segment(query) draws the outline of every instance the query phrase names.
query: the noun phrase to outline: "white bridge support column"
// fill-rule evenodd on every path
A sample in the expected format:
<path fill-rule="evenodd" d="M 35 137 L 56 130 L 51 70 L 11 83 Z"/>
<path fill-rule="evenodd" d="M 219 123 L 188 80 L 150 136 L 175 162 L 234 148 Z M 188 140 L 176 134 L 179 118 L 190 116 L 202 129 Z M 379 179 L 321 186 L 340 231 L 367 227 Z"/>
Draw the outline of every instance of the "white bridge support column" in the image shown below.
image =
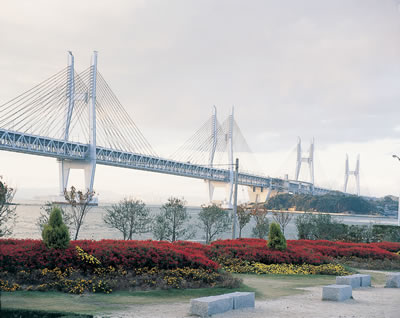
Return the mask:
<path fill-rule="evenodd" d="M 91 71 L 90 78 L 90 88 L 89 119 L 89 162 L 90 168 L 87 170 L 85 170 L 85 179 L 90 180 L 88 185 L 86 185 L 88 190 L 91 192 L 93 191 L 94 180 L 96 167 L 96 94 L 97 72 L 97 56 L 98 52 L 95 50 L 92 59 Z"/>
<path fill-rule="evenodd" d="M 71 51 L 68 51 L 68 68 L 67 89 L 67 93 L 68 107 L 65 120 L 66 124 L 65 127 L 64 140 L 68 142 L 69 136 L 69 132 L 72 115 L 74 107 L 75 99 L 75 90 L 74 67 L 74 57 Z M 68 182 L 70 169 L 66 167 L 64 160 L 58 160 L 59 164 L 59 179 L 60 185 L 59 183 L 60 196 L 64 196 L 64 190 L 68 187 Z"/>
<path fill-rule="evenodd" d="M 360 196 L 360 171 L 359 173 L 360 167 L 360 155 L 357 156 L 357 158 L 355 170 L 351 171 L 349 169 L 349 161 L 348 154 L 346 154 L 345 169 L 344 189 L 344 192 L 347 193 L 347 189 L 349 176 L 353 175 L 355 177 L 356 183 L 356 188 L 357 196 Z"/>
<path fill-rule="evenodd" d="M 228 207 L 231 208 L 233 207 L 233 202 L 232 202 L 234 187 L 234 171 L 233 150 L 233 135 L 234 115 L 234 107 L 232 107 L 232 113 L 230 116 L 229 124 L 228 143 L 228 151 L 230 170 L 229 192 L 228 203 Z"/>
<path fill-rule="evenodd" d="M 307 157 L 303 157 L 302 154 L 301 143 L 301 139 L 299 138 L 298 137 L 297 152 L 296 168 L 295 175 L 295 180 L 298 181 L 302 163 L 304 162 L 304 163 L 308 164 L 309 168 L 310 182 L 313 188 L 314 186 L 314 139 L 312 139 L 309 150 L 309 156 Z"/>
<path fill-rule="evenodd" d="M 212 169 L 213 165 L 213 162 L 217 145 L 218 140 L 217 139 L 217 110 L 215 106 L 213 106 L 212 125 L 211 129 L 212 137 L 212 147 L 210 152 L 209 163 L 209 164 Z M 209 202 L 212 203 L 213 199 L 214 189 L 214 185 L 212 181 L 207 181 L 209 194 Z"/>
<path fill-rule="evenodd" d="M 59 179 L 60 195 L 64 197 L 64 192 L 68 187 L 69 174 L 71 169 L 83 169 L 85 178 L 85 188 L 91 192 L 93 191 L 94 180 L 96 167 L 96 92 L 97 70 L 97 51 L 94 51 L 91 64 L 90 81 L 89 93 L 82 96 L 76 96 L 75 92 L 74 69 L 74 58 L 71 52 L 69 52 L 69 61 L 68 84 L 67 93 L 68 103 L 68 107 L 66 119 L 65 136 L 66 142 L 69 138 L 69 130 L 75 101 L 81 99 L 88 103 L 87 97 L 89 96 L 89 152 L 87 160 L 59 160 Z"/>

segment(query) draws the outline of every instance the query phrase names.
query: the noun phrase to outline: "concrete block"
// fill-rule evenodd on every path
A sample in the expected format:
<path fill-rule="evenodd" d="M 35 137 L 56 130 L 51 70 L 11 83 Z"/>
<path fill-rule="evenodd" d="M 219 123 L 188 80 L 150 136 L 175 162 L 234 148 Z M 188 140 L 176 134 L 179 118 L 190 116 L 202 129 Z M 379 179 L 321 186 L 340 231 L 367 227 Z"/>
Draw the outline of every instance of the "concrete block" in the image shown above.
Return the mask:
<path fill-rule="evenodd" d="M 255 293 L 253 292 L 237 292 L 233 293 L 225 294 L 225 296 L 229 296 L 233 297 L 233 309 L 238 309 L 251 307 L 254 308 L 255 306 Z"/>
<path fill-rule="evenodd" d="M 396 273 L 388 274 L 387 277 L 386 283 L 385 287 L 388 288 L 400 288 L 400 272 Z"/>
<path fill-rule="evenodd" d="M 361 279 L 359 276 L 353 275 L 349 275 L 347 276 L 337 276 L 336 279 L 336 284 L 341 285 L 350 285 L 353 289 L 356 288 L 360 288 L 361 286 Z"/>
<path fill-rule="evenodd" d="M 351 298 L 352 296 L 352 289 L 351 285 L 339 285 L 333 284 L 335 285 L 331 285 L 323 286 L 322 300 L 341 301 L 343 301 Z"/>
<path fill-rule="evenodd" d="M 203 297 L 191 300 L 191 314 L 197 315 L 202 317 L 206 317 L 210 315 L 221 313 L 228 311 L 233 309 L 233 297 L 225 295 L 218 295 L 220 296 L 215 296 Z"/>
<path fill-rule="evenodd" d="M 371 287 L 371 277 L 370 275 L 362 274 L 356 274 L 352 276 L 360 277 L 360 286 L 363 287 Z"/>

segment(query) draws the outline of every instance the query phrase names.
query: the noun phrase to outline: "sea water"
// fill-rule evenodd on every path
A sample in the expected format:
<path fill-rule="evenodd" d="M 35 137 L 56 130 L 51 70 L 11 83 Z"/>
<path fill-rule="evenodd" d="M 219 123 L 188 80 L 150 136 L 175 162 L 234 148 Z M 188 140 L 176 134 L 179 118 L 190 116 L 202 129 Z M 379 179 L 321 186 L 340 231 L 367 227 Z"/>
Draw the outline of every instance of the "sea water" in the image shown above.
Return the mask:
<path fill-rule="evenodd" d="M 109 227 L 103 221 L 104 216 L 111 205 L 106 204 L 90 208 L 87 214 L 82 227 L 80 231 L 78 239 L 91 239 L 95 240 L 106 239 L 123 239 L 122 233 L 117 230 Z M 11 238 L 27 238 L 38 239 L 42 237 L 39 228 L 36 224 L 41 212 L 44 213 L 41 208 L 41 204 L 21 204 L 16 207 L 17 219 Z M 382 224 L 396 225 L 398 220 L 394 218 L 367 216 L 357 216 L 353 215 L 339 216 L 334 215 L 332 218 L 346 224 L 357 225 Z M 195 235 L 192 240 L 200 241 L 204 240 L 205 236 L 199 221 L 198 217 L 201 207 L 187 207 L 187 211 L 190 216 L 189 227 L 195 230 Z M 297 239 L 297 232 L 295 224 L 295 219 L 300 214 L 294 213 L 291 221 L 287 226 L 285 230 L 285 235 L 287 239 Z M 252 237 L 252 228 L 256 225 L 253 219 L 242 229 L 242 237 Z M 153 239 L 151 232 L 150 233 L 134 235 L 133 239 Z M 150 212 L 153 216 L 160 213 L 160 206 L 150 205 Z M 227 239 L 232 237 L 231 230 L 219 235 L 219 238 Z M 272 213 L 268 213 L 267 217 L 271 223 L 273 219 Z"/>

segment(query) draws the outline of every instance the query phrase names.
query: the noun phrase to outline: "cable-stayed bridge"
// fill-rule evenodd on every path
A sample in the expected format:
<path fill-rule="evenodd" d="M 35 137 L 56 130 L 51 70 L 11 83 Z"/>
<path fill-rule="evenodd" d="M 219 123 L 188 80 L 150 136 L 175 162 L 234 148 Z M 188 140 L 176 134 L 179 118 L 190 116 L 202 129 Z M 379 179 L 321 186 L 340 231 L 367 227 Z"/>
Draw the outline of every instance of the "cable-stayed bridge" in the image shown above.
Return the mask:
<path fill-rule="evenodd" d="M 212 201 L 214 186 L 226 187 L 228 194 L 228 202 L 231 203 L 234 183 L 234 159 L 240 154 L 250 153 L 250 149 L 235 120 L 233 112 L 221 125 L 218 121 L 215 107 L 213 114 L 195 134 L 169 158 L 159 157 L 125 110 L 97 68 L 97 52 L 94 53 L 90 67 L 79 74 L 75 71 L 73 54 L 69 52 L 67 67 L 29 90 L 0 106 L 0 150 L 10 151 L 56 158 L 59 162 L 60 193 L 67 188 L 70 169 L 85 169 L 85 187 L 93 191 L 96 164 L 143 170 L 205 180 L 208 184 L 210 201 Z M 241 161 L 237 184 L 249 187 L 249 200 L 259 202 L 267 199 L 274 192 L 285 191 L 295 193 L 305 193 L 324 194 L 331 190 L 318 187 L 313 184 L 313 171 L 311 182 L 268 177 L 246 170 L 246 161 Z M 247 161 L 254 170 L 252 161 Z M 312 159 L 308 158 L 307 162 L 312 164 Z"/>

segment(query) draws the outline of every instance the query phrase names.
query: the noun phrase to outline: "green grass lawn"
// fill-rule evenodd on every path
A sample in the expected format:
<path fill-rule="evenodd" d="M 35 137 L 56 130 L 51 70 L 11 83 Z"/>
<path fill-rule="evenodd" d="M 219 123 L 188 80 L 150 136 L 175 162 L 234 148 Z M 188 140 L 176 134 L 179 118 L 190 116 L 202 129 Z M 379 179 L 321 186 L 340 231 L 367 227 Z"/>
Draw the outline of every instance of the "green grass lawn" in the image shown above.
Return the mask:
<path fill-rule="evenodd" d="M 49 311 L 70 312 L 85 314 L 94 314 L 106 311 L 123 309 L 128 306 L 136 305 L 163 303 L 186 302 L 193 298 L 215 295 L 237 291 L 256 291 L 244 285 L 242 287 L 234 290 L 223 288 L 206 288 L 198 289 L 176 290 L 138 291 L 134 292 L 122 291 L 117 291 L 110 294 L 93 294 L 75 295 L 58 292 L 33 292 L 19 291 L 11 293 L 3 292 L 1 295 L 1 301 L 3 308 L 38 310 L 45 309 Z"/>
<path fill-rule="evenodd" d="M 306 292 L 300 288 L 326 285 L 335 283 L 335 276 L 327 275 L 309 275 L 305 276 L 297 275 L 256 275 L 242 274 L 240 275 L 234 275 L 243 279 L 243 283 L 256 291 L 256 297 L 259 299 L 265 299 L 278 298 L 284 296 L 288 296 Z"/>
<path fill-rule="evenodd" d="M 45 309 L 49 311 L 70 312 L 85 314 L 95 314 L 107 311 L 122 310 L 132 305 L 140 305 L 164 303 L 189 302 L 191 298 L 215 295 L 237 291 L 252 291 L 256 292 L 256 298 L 260 300 L 275 298 L 297 294 L 306 292 L 300 288 L 331 284 L 335 284 L 335 276 L 321 275 L 310 275 L 306 276 L 294 275 L 268 275 L 236 274 L 235 276 L 243 279 L 243 285 L 239 288 L 234 290 L 225 288 L 211 288 L 180 290 L 136 291 L 137 292 L 119 291 L 114 292 L 111 294 L 94 294 L 74 295 L 58 292 L 29 292 L 19 291 L 11 293 L 2 292 L 1 297 L 1 303 L 4 308 L 24 309 L 35 310 Z M 359 271 L 363 273 L 371 274 L 373 284 L 384 284 L 386 274 L 367 271 Z"/>

